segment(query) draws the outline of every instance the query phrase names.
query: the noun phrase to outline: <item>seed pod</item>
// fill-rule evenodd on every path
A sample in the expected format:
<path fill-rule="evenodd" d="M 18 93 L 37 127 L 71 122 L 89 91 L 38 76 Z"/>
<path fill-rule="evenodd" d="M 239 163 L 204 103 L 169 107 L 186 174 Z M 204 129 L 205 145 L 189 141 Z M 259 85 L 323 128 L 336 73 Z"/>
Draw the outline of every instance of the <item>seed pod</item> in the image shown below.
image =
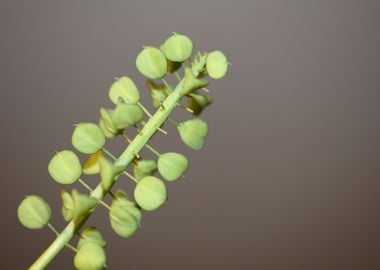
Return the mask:
<path fill-rule="evenodd" d="M 199 115 L 203 110 L 206 107 L 212 103 L 212 99 L 209 97 L 204 95 L 191 93 L 188 98 L 188 107 L 192 110 L 194 115 Z"/>
<path fill-rule="evenodd" d="M 87 154 L 92 154 L 102 149 L 105 143 L 105 137 L 102 131 L 98 125 L 91 123 L 81 123 L 76 126 L 72 135 L 72 143 L 74 147 L 80 152 Z"/>
<path fill-rule="evenodd" d="M 92 209 L 97 205 L 98 201 L 94 198 L 84 194 L 79 193 L 75 188 L 72 192 L 73 206 L 73 214 L 72 212 L 73 217 L 72 218 L 74 222 L 75 222 L 79 221 L 82 216 Z"/>
<path fill-rule="evenodd" d="M 71 184 L 75 182 L 80 178 L 82 171 L 82 167 L 79 159 L 75 153 L 68 150 L 64 150 L 56 153 L 53 157 L 49 163 L 48 168 L 49 173 L 52 178 L 57 182 L 61 184 Z"/>
<path fill-rule="evenodd" d="M 151 80 L 147 80 L 147 86 L 150 91 L 151 96 L 152 100 L 152 103 L 155 108 L 158 108 L 170 93 L 170 91 L 165 84 L 157 84 L 153 81 Z"/>
<path fill-rule="evenodd" d="M 111 86 L 109 90 L 109 97 L 111 101 L 115 104 L 117 104 L 121 102 L 119 101 L 126 103 L 135 103 L 139 102 L 140 98 L 140 94 L 138 89 L 135 84 L 129 77 L 124 76 L 122 77 L 117 79 Z"/>
<path fill-rule="evenodd" d="M 133 167 L 134 173 L 135 178 L 139 181 L 140 180 L 146 176 L 152 175 L 157 169 L 157 164 L 155 160 L 140 160 L 136 162 Z"/>
<path fill-rule="evenodd" d="M 144 114 L 142 110 L 138 105 L 134 104 L 127 104 L 119 103 L 116 107 L 112 114 L 112 121 L 114 124 L 116 128 L 121 130 L 131 126 L 135 126 L 135 125 L 143 120 L 143 118 Z"/>
<path fill-rule="evenodd" d="M 73 214 L 73 210 L 74 206 L 72 197 L 70 193 L 64 189 L 61 189 L 61 192 L 60 192 L 62 200 L 62 207 L 61 209 L 62 215 L 65 221 L 68 222 L 71 220 L 72 220 Z"/>
<path fill-rule="evenodd" d="M 111 116 L 113 112 L 113 110 L 109 110 L 102 108 L 100 110 L 100 116 L 99 125 L 102 130 L 104 134 L 107 138 L 112 138 L 114 137 L 120 133 L 120 130 L 117 129 L 112 121 L 112 117 Z"/>
<path fill-rule="evenodd" d="M 226 57 L 223 52 L 219 51 L 213 51 L 207 55 L 206 62 L 206 68 L 208 73 L 211 78 L 215 79 L 219 79 L 223 77 L 224 77 L 227 72 L 228 68 L 228 62 Z"/>
<path fill-rule="evenodd" d="M 186 171 L 189 163 L 187 158 L 183 155 L 178 153 L 170 152 L 163 154 L 159 156 L 157 164 L 159 172 L 164 179 L 168 181 L 174 181 L 180 178 Z"/>
<path fill-rule="evenodd" d="M 176 62 L 172 61 L 167 58 L 166 57 L 167 61 L 167 70 L 169 73 L 173 73 L 179 69 L 181 68 L 182 64 L 181 62 Z M 160 47 L 160 49 L 163 53 L 164 49 L 164 45 L 163 43 Z"/>
<path fill-rule="evenodd" d="M 48 204 L 45 200 L 38 196 L 34 195 L 30 195 L 25 198 L 20 204 L 17 212 L 20 223 L 27 228 L 32 229 L 40 229 L 44 227 L 50 221 L 51 215 L 51 210 Z"/>
<path fill-rule="evenodd" d="M 104 190 L 109 190 L 109 189 L 117 178 L 125 169 L 124 167 L 116 167 L 109 161 L 104 157 L 100 157 L 99 160 L 100 175 L 101 179 L 101 184 Z"/>
<path fill-rule="evenodd" d="M 136 59 L 136 65 L 138 70 L 146 77 L 150 79 L 161 79 L 166 75 L 167 71 L 167 61 L 164 55 L 160 49 L 153 47 L 145 47 L 138 55 Z"/>
<path fill-rule="evenodd" d="M 74 263 L 75 267 L 79 270 L 99 270 L 104 269 L 104 265 L 106 264 L 106 255 L 104 249 L 99 245 L 92 242 L 88 242 L 88 243 L 83 244 L 76 254 L 74 258 Z"/>
<path fill-rule="evenodd" d="M 193 44 L 190 38 L 184 35 L 179 34 L 175 34 L 166 39 L 166 40 L 163 45 L 163 51 L 165 55 L 170 61 L 177 62 L 183 62 L 191 57 L 193 46 Z"/>
<path fill-rule="evenodd" d="M 125 198 L 118 198 L 113 200 L 110 211 L 109 210 L 109 215 L 111 226 L 116 233 L 123 238 L 127 238 L 133 235 L 139 227 L 141 222 L 142 216 L 140 210 L 136 208 L 133 202 L 129 201 Z"/>
<path fill-rule="evenodd" d="M 83 163 L 82 167 L 84 175 L 85 174 L 90 175 L 99 173 L 100 169 L 99 168 L 99 162 L 98 162 L 100 157 L 103 156 L 103 152 L 101 151 L 99 151 L 95 153 L 90 155 L 87 160 Z"/>
<path fill-rule="evenodd" d="M 85 244 L 89 242 L 91 242 L 98 245 L 102 247 L 105 247 L 107 243 L 106 242 L 103 238 L 102 235 L 99 230 L 94 227 L 90 226 L 85 228 L 84 228 L 82 232 L 81 233 L 80 238 L 77 245 L 77 249 L 79 249 Z"/>
<path fill-rule="evenodd" d="M 141 208 L 147 211 L 153 211 L 159 208 L 167 199 L 167 192 L 165 184 L 158 178 L 153 176 L 147 176 L 140 180 L 136 186 L 134 192 L 134 196 L 137 203 Z"/>
<path fill-rule="evenodd" d="M 200 119 L 192 119 L 179 124 L 177 128 L 179 132 L 181 138 L 184 143 L 191 148 L 195 150 L 199 150 L 203 148 L 204 144 L 208 131 L 208 126 L 206 122 Z"/>

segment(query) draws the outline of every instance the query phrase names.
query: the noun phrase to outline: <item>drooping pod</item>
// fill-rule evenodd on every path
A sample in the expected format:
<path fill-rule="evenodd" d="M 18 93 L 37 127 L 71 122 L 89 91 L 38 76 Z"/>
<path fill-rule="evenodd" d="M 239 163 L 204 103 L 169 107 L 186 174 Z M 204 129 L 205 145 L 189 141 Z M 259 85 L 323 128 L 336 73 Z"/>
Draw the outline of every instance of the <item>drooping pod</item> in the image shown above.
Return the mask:
<path fill-rule="evenodd" d="M 106 263 L 106 255 L 104 250 L 102 246 L 96 243 L 92 242 L 88 242 L 81 245 L 81 246 L 76 254 L 74 258 L 74 263 L 75 267 L 79 270 L 103 270 Z"/>
<path fill-rule="evenodd" d="M 74 205 L 72 196 L 67 190 L 63 189 L 62 188 L 60 193 L 62 201 L 62 206 L 61 211 L 63 218 L 66 222 L 69 222 L 73 217 L 73 213 Z"/>
<path fill-rule="evenodd" d="M 194 115 L 199 115 L 206 107 L 212 103 L 212 99 L 209 97 L 205 95 L 192 93 L 188 95 L 188 108 L 190 108 L 193 112 Z"/>
<path fill-rule="evenodd" d="M 75 149 L 82 153 L 87 154 L 92 154 L 102 149 L 105 143 L 105 137 L 100 127 L 93 123 L 81 123 L 77 124 L 72 135 L 72 143 Z"/>
<path fill-rule="evenodd" d="M 104 134 L 107 138 L 113 138 L 119 134 L 120 134 L 121 130 L 117 129 L 115 125 L 112 120 L 112 116 L 113 110 L 109 109 L 101 108 L 100 110 L 100 114 L 99 125 Z"/>
<path fill-rule="evenodd" d="M 83 215 L 87 213 L 91 210 L 97 205 L 98 201 L 94 198 L 84 194 L 79 193 L 75 188 L 72 192 L 73 207 L 72 216 L 72 220 L 75 222 L 79 221 L 83 216 Z"/>
<path fill-rule="evenodd" d="M 48 166 L 48 170 L 51 177 L 57 182 L 61 184 L 71 184 L 77 181 L 80 177 L 82 173 L 82 167 L 79 159 L 75 153 L 68 150 L 64 150 L 56 153 L 50 161 Z"/>
<path fill-rule="evenodd" d="M 167 192 L 165 184 L 159 178 L 152 176 L 147 176 L 142 179 L 139 182 L 136 186 L 134 192 L 134 196 L 137 203 L 141 208 L 147 211 L 153 211 L 157 209 L 162 206 L 167 199 Z"/>
<path fill-rule="evenodd" d="M 99 166 L 100 172 L 101 184 L 104 190 L 109 190 L 110 188 L 116 180 L 119 175 L 125 170 L 125 167 L 118 167 L 114 166 L 111 162 L 104 157 L 100 157 L 99 160 Z"/>
<path fill-rule="evenodd" d="M 177 128 L 179 132 L 181 138 L 184 143 L 191 148 L 195 150 L 199 150 L 203 148 L 205 140 L 207 136 L 208 130 L 208 126 L 206 122 L 198 118 L 196 119 L 189 120 L 179 124 Z"/>
<path fill-rule="evenodd" d="M 125 76 L 118 78 L 111 86 L 109 90 L 109 97 L 112 102 L 116 105 L 121 102 L 128 103 L 135 103 L 139 102 L 140 98 L 140 94 L 138 89 L 134 82 L 129 77 Z"/>
<path fill-rule="evenodd" d="M 98 152 L 91 154 L 87 159 L 82 165 L 82 169 L 84 174 L 90 175 L 94 174 L 98 174 L 100 170 L 99 165 L 99 158 L 103 156 L 103 152 L 102 151 L 98 151 Z"/>
<path fill-rule="evenodd" d="M 190 38 L 184 35 L 180 34 L 175 34 L 167 38 L 162 47 L 162 49 L 164 53 L 167 58 L 168 59 L 173 62 L 183 62 L 190 58 L 192 54 L 193 46 L 193 44 Z"/>
<path fill-rule="evenodd" d="M 158 84 L 151 80 L 147 80 L 147 86 L 150 91 L 153 106 L 156 108 L 157 108 L 163 103 L 166 98 L 170 93 L 170 89 L 168 89 L 167 85 L 163 84 Z"/>
<path fill-rule="evenodd" d="M 90 226 L 83 229 L 80 235 L 80 238 L 78 242 L 77 247 L 79 249 L 86 243 L 91 242 L 96 244 L 102 247 L 105 247 L 107 243 L 103 238 L 103 237 L 100 231 L 96 228 L 92 226 Z"/>
<path fill-rule="evenodd" d="M 45 200 L 38 196 L 34 195 L 29 195 L 21 202 L 18 208 L 17 212 L 18 218 L 21 224 L 27 228 L 32 229 L 40 229 L 49 223 L 51 216 L 51 210 L 48 204 Z"/>
<path fill-rule="evenodd" d="M 219 79 L 223 77 L 224 77 L 227 72 L 228 68 L 228 61 L 224 53 L 220 51 L 213 51 L 207 55 L 206 62 L 206 68 L 208 73 L 211 78 L 215 79 Z"/>
<path fill-rule="evenodd" d="M 167 71 L 167 61 L 165 56 L 160 49 L 153 47 L 149 46 L 144 48 L 138 55 L 136 59 L 136 66 L 140 73 L 146 77 L 150 79 L 161 79 L 166 75 Z"/>
<path fill-rule="evenodd" d="M 140 180 L 146 176 L 152 175 L 157 169 L 157 162 L 154 160 L 139 160 L 134 163 L 133 168 L 135 178 L 139 181 Z"/>
<path fill-rule="evenodd" d="M 174 181 L 179 179 L 186 172 L 189 163 L 187 158 L 183 155 L 178 153 L 170 152 L 168 152 L 160 155 L 157 162 L 158 169 L 161 175 L 165 180 L 170 181 Z"/>

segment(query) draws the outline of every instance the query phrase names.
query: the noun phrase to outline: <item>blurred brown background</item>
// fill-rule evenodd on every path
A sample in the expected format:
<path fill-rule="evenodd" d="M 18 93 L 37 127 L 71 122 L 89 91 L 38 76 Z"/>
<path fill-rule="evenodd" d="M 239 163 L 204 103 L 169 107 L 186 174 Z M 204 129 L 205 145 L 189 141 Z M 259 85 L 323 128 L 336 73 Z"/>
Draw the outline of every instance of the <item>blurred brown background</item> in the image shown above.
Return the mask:
<path fill-rule="evenodd" d="M 1 241 L 0 269 L 25 269 L 51 242 L 53 235 L 49 230 L 30 231 L 21 227 L 16 218 L 16 207 L 25 194 L 39 194 L 46 198 L 53 208 L 53 224 L 60 230 L 64 225 L 60 213 L 59 186 L 48 177 L 47 164 L 55 150 L 71 148 L 70 138 L 73 124 L 83 121 L 97 121 L 99 106 L 112 106 L 106 96 L 114 76 L 127 75 L 133 77 L 143 93 L 144 103 L 150 104 L 143 78 L 137 71 L 133 62 L 142 45 L 158 45 L 173 31 L 189 34 L 200 50 L 222 49 L 233 64 L 226 79 L 211 82 L 210 89 L 215 102 L 202 116 L 210 125 L 210 134 L 204 151 L 196 152 L 182 146 L 173 127 L 167 126 L 169 136 L 160 135 L 152 142 L 159 151 L 181 151 L 190 157 L 191 167 L 185 179 L 169 185 L 169 202 L 158 211 L 144 216 L 142 229 L 131 239 L 125 240 L 117 237 L 110 229 L 105 209 L 100 208 L 90 222 L 102 229 L 109 244 L 107 249 L 110 269 L 258 269 L 262 270 L 283 269 L 358 269 L 365 270 L 380 269 L 379 227 L 380 181 L 380 61 L 379 1 L 329 0 L 312 1 L 288 0 L 117 1 L 46 1 L 1 1 L 0 7 L 1 133 L 1 172 L 2 188 Z M 72 252 L 65 249 L 47 269 L 72 269 Z M 121 139 L 109 146 L 117 155 L 124 147 Z M 133 186 L 128 179 L 119 185 L 130 190 Z M 179 120 L 189 117 L 180 111 L 174 117 Z M 91 178 L 88 183 L 94 186 L 97 179 Z"/>

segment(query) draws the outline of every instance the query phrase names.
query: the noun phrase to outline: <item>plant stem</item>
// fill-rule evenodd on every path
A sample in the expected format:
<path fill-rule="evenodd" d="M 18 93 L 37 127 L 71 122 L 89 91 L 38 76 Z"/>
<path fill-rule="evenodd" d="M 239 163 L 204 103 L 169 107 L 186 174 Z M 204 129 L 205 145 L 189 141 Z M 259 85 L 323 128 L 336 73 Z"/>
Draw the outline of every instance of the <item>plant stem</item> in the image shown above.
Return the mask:
<path fill-rule="evenodd" d="M 182 96 L 180 93 L 184 82 L 182 79 L 177 85 L 173 92 L 166 98 L 163 104 L 149 120 L 143 128 L 141 133 L 137 134 L 136 136 L 121 155 L 114 163 L 117 166 L 128 166 L 133 161 L 135 154 L 140 152 L 140 151 L 147 143 L 157 130 L 167 119 L 172 111 L 180 100 Z M 78 221 L 76 223 L 71 220 L 66 227 L 34 263 L 30 266 L 29 270 L 40 270 L 45 268 L 75 235 L 90 216 L 92 212 L 88 212 Z M 100 183 L 91 193 L 90 196 L 98 200 L 102 200 L 109 190 L 104 190 Z"/>

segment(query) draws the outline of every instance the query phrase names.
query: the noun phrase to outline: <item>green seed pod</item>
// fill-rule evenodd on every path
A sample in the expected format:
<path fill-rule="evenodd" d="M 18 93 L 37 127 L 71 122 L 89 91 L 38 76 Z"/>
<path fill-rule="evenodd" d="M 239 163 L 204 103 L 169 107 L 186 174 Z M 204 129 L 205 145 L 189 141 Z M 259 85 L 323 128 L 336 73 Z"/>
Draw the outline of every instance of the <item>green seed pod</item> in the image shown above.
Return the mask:
<path fill-rule="evenodd" d="M 165 84 L 157 84 L 153 81 L 151 80 L 147 80 L 147 86 L 150 91 L 151 96 L 152 100 L 152 103 L 155 108 L 158 108 L 170 93 L 170 91 Z"/>
<path fill-rule="evenodd" d="M 83 244 L 76 254 L 74 258 L 74 263 L 75 267 L 79 270 L 99 270 L 104 269 L 104 267 L 106 263 L 106 255 L 104 249 L 100 246 L 99 245 L 92 242 L 88 242 L 84 244 Z"/>
<path fill-rule="evenodd" d="M 105 137 L 102 131 L 98 125 L 91 123 L 81 123 L 76 126 L 72 135 L 72 143 L 74 147 L 80 152 L 87 154 L 92 154 L 102 149 L 105 143 Z"/>
<path fill-rule="evenodd" d="M 138 89 L 133 81 L 128 77 L 124 76 L 116 80 L 111 86 L 109 90 L 109 97 L 112 102 L 117 105 L 120 101 L 126 103 L 135 103 L 139 102 L 140 98 L 140 94 Z"/>
<path fill-rule="evenodd" d="M 113 200 L 110 211 L 109 210 L 109 215 L 111 226 L 116 233 L 123 238 L 127 238 L 133 235 L 139 227 L 142 219 L 141 211 L 137 208 L 133 202 L 129 201 L 125 198 L 119 198 Z"/>
<path fill-rule="evenodd" d="M 191 148 L 195 150 L 199 150 L 203 148 L 204 144 L 208 131 L 208 126 L 206 122 L 200 119 L 192 119 L 179 124 L 177 128 L 179 132 L 181 138 L 184 143 Z"/>
<path fill-rule="evenodd" d="M 199 115 L 203 110 L 206 107 L 212 103 L 212 99 L 209 97 L 205 95 L 191 93 L 188 98 L 188 107 L 192 110 L 194 115 Z"/>
<path fill-rule="evenodd" d="M 179 69 L 181 68 L 182 64 L 181 62 L 176 62 L 170 61 L 170 60 L 166 58 L 167 60 L 167 70 L 169 73 L 173 73 Z M 160 47 L 160 50 L 163 51 L 164 49 L 164 45 L 163 43 Z"/>
<path fill-rule="evenodd" d="M 109 161 L 104 157 L 100 157 L 99 160 L 100 175 L 101 179 L 101 184 L 103 188 L 103 189 L 108 190 L 113 184 L 117 178 L 125 169 L 124 167 L 116 167 Z"/>
<path fill-rule="evenodd" d="M 223 77 L 224 77 L 227 72 L 228 68 L 228 62 L 226 57 L 223 52 L 219 51 L 213 51 L 207 55 L 206 62 L 206 68 L 208 73 L 211 78 L 215 79 L 219 79 Z"/>
<path fill-rule="evenodd" d="M 81 247 L 85 244 L 89 242 L 91 242 L 98 245 L 104 248 L 106 246 L 107 242 L 103 239 L 102 235 L 99 230 L 94 227 L 90 226 L 85 228 L 84 228 L 82 232 L 81 233 L 80 238 L 77 245 L 77 249 L 81 249 Z"/>
<path fill-rule="evenodd" d="M 145 47 L 138 55 L 136 59 L 136 65 L 138 70 L 146 77 L 150 79 L 161 79 L 166 75 L 167 71 L 167 61 L 164 55 L 160 49 L 153 47 Z"/>
<path fill-rule="evenodd" d="M 64 189 L 61 189 L 61 192 L 60 192 L 62 200 L 62 210 L 61 208 L 62 215 L 65 221 L 68 222 L 73 219 L 73 210 L 74 206 L 72 197 L 70 193 Z"/>
<path fill-rule="evenodd" d="M 71 184 L 75 182 L 80 178 L 82 171 L 82 167 L 79 159 L 75 153 L 68 150 L 64 150 L 56 153 L 53 157 L 49 163 L 48 168 L 49 173 L 52 178 L 57 182 L 61 184 Z"/>
<path fill-rule="evenodd" d="M 116 128 L 121 130 L 131 126 L 135 126 L 135 125 L 143 120 L 143 118 L 144 114 L 142 109 L 138 105 L 134 104 L 125 104 L 121 103 L 116 106 L 116 107 L 112 114 L 112 120 Z"/>
<path fill-rule="evenodd" d="M 159 156 L 157 164 L 159 172 L 164 179 L 168 181 L 174 181 L 180 178 L 186 171 L 189 163 L 187 158 L 183 155 L 178 153 L 170 152 L 161 155 Z"/>
<path fill-rule="evenodd" d="M 120 132 L 121 131 L 117 129 L 112 121 L 112 117 L 111 116 L 113 112 L 113 110 L 109 110 L 102 108 L 100 110 L 100 116 L 99 125 L 104 134 L 107 138 L 112 138 L 119 134 Z"/>
<path fill-rule="evenodd" d="M 165 184 L 158 178 L 153 176 L 145 176 L 136 186 L 134 192 L 134 196 L 137 203 L 141 208 L 147 211 L 153 211 L 159 208 L 167 199 L 167 192 Z"/>
<path fill-rule="evenodd" d="M 191 57 L 193 48 L 193 44 L 190 38 L 184 35 L 179 34 L 175 34 L 166 39 L 166 40 L 163 45 L 163 51 L 165 55 L 170 61 L 177 62 L 183 62 Z"/>
<path fill-rule="evenodd" d="M 85 214 L 95 207 L 98 203 L 97 199 L 94 198 L 84 194 L 79 193 L 75 188 L 72 192 L 73 206 L 73 214 L 72 212 L 73 217 L 73 221 L 76 222 L 80 220 L 83 216 Z"/>
<path fill-rule="evenodd" d="M 100 157 L 103 156 L 103 152 L 102 151 L 98 151 L 98 152 L 91 154 L 88 158 L 83 164 L 82 167 L 84 175 L 85 174 L 90 175 L 99 173 L 100 169 L 99 166 L 99 162 L 98 162 Z"/>
<path fill-rule="evenodd" d="M 140 180 L 146 176 L 152 175 L 157 169 L 157 164 L 155 160 L 139 160 L 133 165 L 133 169 L 135 178 L 139 181 Z"/>
<path fill-rule="evenodd" d="M 17 212 L 20 223 L 27 228 L 32 229 L 40 229 L 44 227 L 50 221 L 51 215 L 51 210 L 49 206 L 45 200 L 38 196 L 34 195 L 30 195 L 25 198 L 20 204 Z"/>
<path fill-rule="evenodd" d="M 183 85 L 181 92 L 182 95 L 188 95 L 188 94 L 193 92 L 208 85 L 208 81 L 204 79 L 200 79 L 196 78 L 194 74 L 190 68 L 185 68 L 184 84 Z"/>

